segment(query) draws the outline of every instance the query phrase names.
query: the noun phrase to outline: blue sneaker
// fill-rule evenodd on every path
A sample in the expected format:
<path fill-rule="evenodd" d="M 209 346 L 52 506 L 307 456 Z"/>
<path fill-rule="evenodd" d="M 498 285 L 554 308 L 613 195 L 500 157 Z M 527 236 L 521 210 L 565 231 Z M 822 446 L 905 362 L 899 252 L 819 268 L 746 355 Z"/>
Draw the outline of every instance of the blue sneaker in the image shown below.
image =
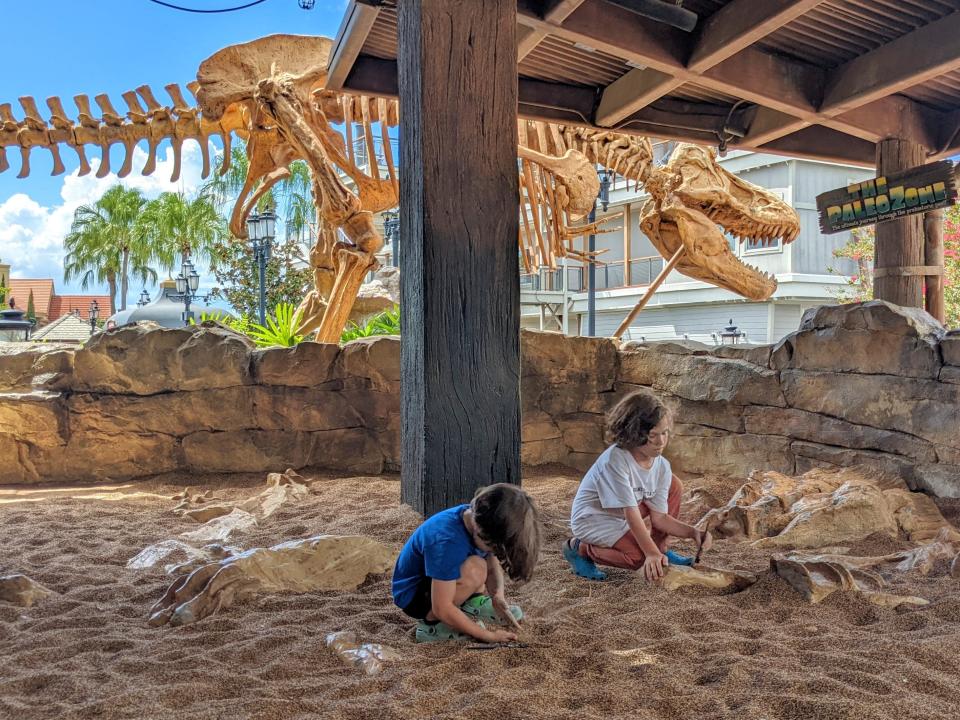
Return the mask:
<path fill-rule="evenodd" d="M 588 558 L 581 556 L 577 550 L 573 548 L 565 541 L 563 544 L 563 555 L 571 567 L 574 574 L 587 579 L 599 581 L 606 580 L 607 574 L 599 570 L 593 561 Z"/>
<path fill-rule="evenodd" d="M 671 550 L 668 550 L 664 553 L 671 565 L 688 566 L 692 566 L 695 558 L 679 554 Z"/>

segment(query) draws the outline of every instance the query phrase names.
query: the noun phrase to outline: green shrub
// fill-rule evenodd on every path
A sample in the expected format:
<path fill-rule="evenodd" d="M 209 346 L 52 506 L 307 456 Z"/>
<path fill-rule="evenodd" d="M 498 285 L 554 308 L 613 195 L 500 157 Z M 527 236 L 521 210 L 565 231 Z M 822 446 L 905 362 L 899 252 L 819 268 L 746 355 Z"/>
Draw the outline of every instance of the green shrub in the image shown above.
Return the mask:
<path fill-rule="evenodd" d="M 400 310 L 398 305 L 391 309 L 373 316 L 361 326 L 351 322 L 341 335 L 340 343 L 345 343 L 358 338 L 385 335 L 400 335 Z"/>

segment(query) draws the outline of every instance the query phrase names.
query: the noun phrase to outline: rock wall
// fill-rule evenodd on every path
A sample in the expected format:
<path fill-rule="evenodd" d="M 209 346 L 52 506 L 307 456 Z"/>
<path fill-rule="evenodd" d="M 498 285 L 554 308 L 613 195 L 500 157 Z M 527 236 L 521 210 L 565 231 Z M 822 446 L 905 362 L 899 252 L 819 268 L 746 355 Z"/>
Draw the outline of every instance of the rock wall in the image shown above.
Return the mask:
<path fill-rule="evenodd" d="M 667 455 L 679 470 L 744 475 L 757 468 L 793 474 L 818 466 L 865 464 L 902 475 L 911 486 L 946 496 L 960 496 L 960 333 L 947 334 L 927 314 L 874 301 L 866 304 L 822 307 L 806 313 L 799 330 L 775 346 L 710 348 L 692 343 L 650 343 L 619 350 L 612 340 L 522 332 L 522 460 L 527 466 L 558 462 L 585 470 L 604 448 L 603 415 L 621 397 L 635 387 L 649 387 L 669 398 L 678 409 L 678 423 Z M 96 337 L 80 351 L 37 346 L 15 356 L 0 356 L 0 476 L 0 483 L 121 480 L 169 472 L 261 472 L 313 466 L 364 474 L 399 469 L 399 339 L 367 338 L 343 346 L 304 343 L 294 348 L 255 349 L 246 338 L 217 327 L 162 329 L 127 326 Z"/>

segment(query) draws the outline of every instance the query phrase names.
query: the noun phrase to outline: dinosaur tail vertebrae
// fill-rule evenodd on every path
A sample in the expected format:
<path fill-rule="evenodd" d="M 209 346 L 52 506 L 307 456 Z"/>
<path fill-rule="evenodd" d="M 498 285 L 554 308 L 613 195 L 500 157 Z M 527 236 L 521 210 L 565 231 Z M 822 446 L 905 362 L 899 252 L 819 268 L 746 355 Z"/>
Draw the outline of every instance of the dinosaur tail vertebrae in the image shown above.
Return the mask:
<path fill-rule="evenodd" d="M 5 148 L 19 148 L 21 156 L 20 179 L 30 173 L 30 153 L 33 148 L 44 148 L 52 152 L 54 176 L 65 171 L 58 147 L 62 144 L 73 149 L 78 155 L 80 176 L 88 174 L 91 168 L 86 156 L 85 145 L 98 145 L 101 150 L 101 160 L 96 175 L 102 178 L 111 172 L 110 149 L 115 143 L 124 146 L 125 154 L 117 175 L 124 178 L 131 172 L 135 147 L 144 140 L 148 145 L 146 162 L 142 170 L 144 176 L 152 173 L 156 167 L 158 146 L 163 139 L 170 139 L 175 154 L 172 181 L 179 179 L 183 141 L 193 139 L 199 144 L 203 163 L 202 173 L 205 178 L 210 172 L 208 137 L 219 135 L 229 156 L 230 131 L 242 131 L 241 125 L 230 126 L 237 119 L 227 115 L 222 122 L 212 122 L 202 117 L 198 108 L 189 104 L 178 85 L 170 84 L 165 88 L 173 103 L 169 106 L 161 105 L 148 85 L 122 94 L 128 112 L 120 114 L 106 94 L 95 95 L 94 101 L 99 109 L 99 117 L 95 116 L 88 95 L 76 95 L 74 101 L 78 111 L 76 121 L 68 117 L 60 97 L 51 97 L 45 100 L 51 114 L 49 122 L 43 119 L 33 97 L 19 97 L 24 116 L 22 120 L 15 119 L 10 103 L 0 104 L 0 173 L 10 168 Z M 193 92 L 196 84 L 187 86 Z"/>

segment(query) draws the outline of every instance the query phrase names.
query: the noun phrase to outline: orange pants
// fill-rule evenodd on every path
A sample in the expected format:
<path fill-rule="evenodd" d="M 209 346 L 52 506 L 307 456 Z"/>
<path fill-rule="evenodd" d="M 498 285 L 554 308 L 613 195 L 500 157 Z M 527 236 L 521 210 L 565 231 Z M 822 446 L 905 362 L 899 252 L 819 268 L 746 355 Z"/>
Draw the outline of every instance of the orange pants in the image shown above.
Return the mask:
<path fill-rule="evenodd" d="M 641 569 L 645 560 L 645 555 L 633 534 L 629 530 L 611 547 L 605 547 L 589 544 L 581 541 L 579 545 L 579 554 L 592 560 L 597 564 L 634 570 Z M 679 478 L 673 476 L 668 496 L 668 515 L 678 519 L 683 488 Z M 669 535 L 652 527 L 651 538 L 663 553 L 667 548 Z M 643 517 L 648 517 L 650 513 L 645 503 L 640 503 L 638 507 Z"/>

